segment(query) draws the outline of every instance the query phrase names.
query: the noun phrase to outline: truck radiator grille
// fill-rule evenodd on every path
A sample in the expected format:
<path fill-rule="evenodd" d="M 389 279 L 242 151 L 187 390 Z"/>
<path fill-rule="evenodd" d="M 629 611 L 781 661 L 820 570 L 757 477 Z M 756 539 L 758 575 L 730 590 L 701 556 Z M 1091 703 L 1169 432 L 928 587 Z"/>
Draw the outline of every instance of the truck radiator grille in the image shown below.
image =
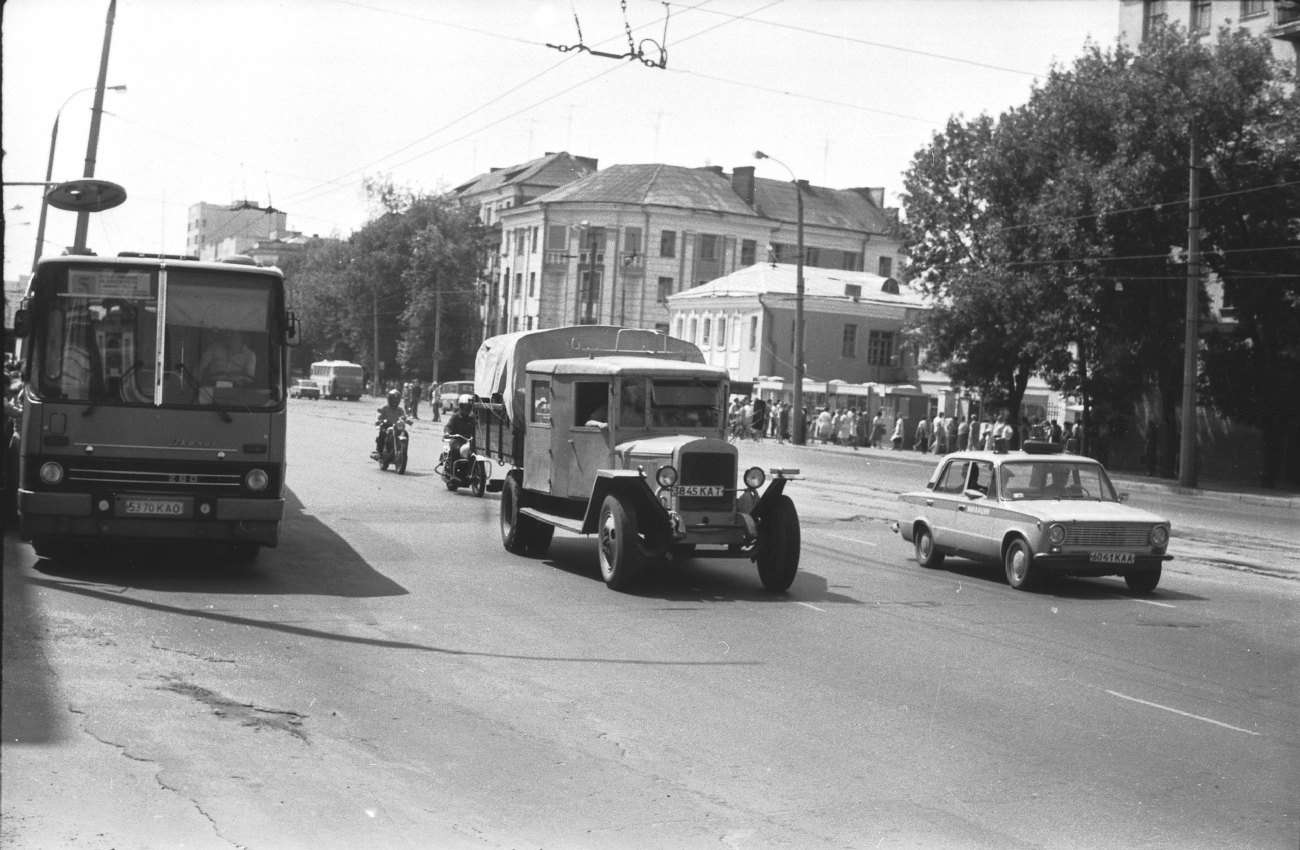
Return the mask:
<path fill-rule="evenodd" d="M 719 485 L 726 488 L 721 498 L 680 497 L 678 508 L 683 511 L 729 511 L 734 503 L 736 483 L 736 457 L 729 454 L 683 453 L 679 481 L 680 485 Z"/>
<path fill-rule="evenodd" d="M 1114 547 L 1139 547 L 1149 545 L 1152 526 L 1148 524 L 1081 524 L 1066 526 L 1065 546 Z"/>

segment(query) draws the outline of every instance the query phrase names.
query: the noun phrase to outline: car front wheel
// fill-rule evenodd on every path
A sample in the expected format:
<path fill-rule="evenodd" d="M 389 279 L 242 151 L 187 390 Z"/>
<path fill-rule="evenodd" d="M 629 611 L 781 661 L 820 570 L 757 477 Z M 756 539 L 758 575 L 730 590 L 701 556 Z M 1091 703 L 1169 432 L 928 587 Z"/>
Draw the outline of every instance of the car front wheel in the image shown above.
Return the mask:
<path fill-rule="evenodd" d="M 937 550 L 931 530 L 927 526 L 923 526 L 915 532 L 914 541 L 917 564 L 928 569 L 934 569 L 942 566 L 946 556 Z"/>
<path fill-rule="evenodd" d="M 1007 580 L 1012 588 L 1026 590 L 1032 587 L 1036 580 L 1037 576 L 1032 564 L 1032 552 L 1025 540 L 1017 538 L 1009 544 L 1004 557 L 1004 563 Z"/>
<path fill-rule="evenodd" d="M 1160 580 L 1162 569 L 1158 564 L 1154 569 L 1126 574 L 1124 577 L 1129 589 L 1137 593 L 1148 593 L 1153 592 Z"/>

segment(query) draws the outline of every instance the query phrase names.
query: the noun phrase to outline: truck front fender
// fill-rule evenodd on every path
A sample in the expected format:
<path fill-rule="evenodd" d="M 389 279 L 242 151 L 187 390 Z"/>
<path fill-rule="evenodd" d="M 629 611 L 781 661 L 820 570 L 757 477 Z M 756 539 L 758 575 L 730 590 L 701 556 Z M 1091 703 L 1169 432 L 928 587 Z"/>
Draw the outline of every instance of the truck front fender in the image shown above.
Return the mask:
<path fill-rule="evenodd" d="M 658 533 L 671 534 L 672 524 L 670 515 L 651 490 L 644 476 L 638 470 L 599 470 L 591 491 L 583 521 L 582 534 L 594 534 L 598 529 L 601 508 L 606 497 L 612 494 L 620 494 L 629 499 L 635 507 L 638 525 L 642 534 L 654 535 Z"/>
<path fill-rule="evenodd" d="M 762 518 L 768 508 L 783 492 L 786 483 L 788 479 L 784 477 L 776 477 L 763 492 L 751 513 L 756 518 Z"/>

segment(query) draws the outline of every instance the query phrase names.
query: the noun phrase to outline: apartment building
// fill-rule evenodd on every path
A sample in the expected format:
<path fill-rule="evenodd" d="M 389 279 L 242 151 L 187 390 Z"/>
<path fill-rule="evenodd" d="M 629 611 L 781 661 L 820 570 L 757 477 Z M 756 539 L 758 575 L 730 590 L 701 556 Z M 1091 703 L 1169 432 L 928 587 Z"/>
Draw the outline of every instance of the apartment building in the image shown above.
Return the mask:
<path fill-rule="evenodd" d="M 1211 36 L 1223 25 L 1245 28 L 1253 34 L 1271 36 L 1274 56 L 1300 70 L 1300 2 L 1296 0 L 1120 0 L 1119 36 L 1129 45 L 1136 45 L 1151 32 L 1161 26 L 1178 23 L 1190 33 Z"/>
<path fill-rule="evenodd" d="M 241 200 L 225 206 L 202 202 L 190 206 L 187 231 L 186 254 L 198 256 L 202 259 L 211 261 L 227 256 L 244 253 L 258 241 L 272 239 L 272 234 L 287 232 L 287 214 L 269 206 L 263 209 L 257 201 Z"/>
<path fill-rule="evenodd" d="M 761 262 L 794 262 L 797 251 L 798 200 L 794 183 L 757 178 L 753 166 L 736 167 L 729 175 L 720 167 L 691 168 L 661 164 L 615 165 L 560 187 L 526 204 L 500 211 L 502 231 L 499 268 L 491 281 L 484 317 L 484 335 L 575 324 L 612 324 L 668 331 L 671 318 L 668 297 Z M 893 276 L 901 265 L 901 244 L 897 236 L 897 212 L 883 207 L 883 188 L 831 189 L 802 183 L 805 257 L 807 266 Z"/>

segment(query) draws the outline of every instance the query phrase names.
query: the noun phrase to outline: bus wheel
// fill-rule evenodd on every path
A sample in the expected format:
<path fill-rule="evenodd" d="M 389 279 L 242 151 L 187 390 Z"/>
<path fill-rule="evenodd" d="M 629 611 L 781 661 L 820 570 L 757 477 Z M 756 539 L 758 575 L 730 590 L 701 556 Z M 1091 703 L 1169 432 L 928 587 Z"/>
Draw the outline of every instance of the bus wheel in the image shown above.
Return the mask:
<path fill-rule="evenodd" d="M 625 592 L 635 581 L 640 568 L 641 554 L 637 519 L 634 507 L 629 499 L 616 494 L 612 494 L 606 497 L 601 510 L 598 531 L 598 551 L 602 576 L 609 589 Z"/>
<path fill-rule="evenodd" d="M 229 544 L 229 550 L 230 558 L 234 563 L 241 564 L 249 564 L 254 562 L 258 557 L 261 548 L 258 544 L 246 541 L 237 541 Z"/>

